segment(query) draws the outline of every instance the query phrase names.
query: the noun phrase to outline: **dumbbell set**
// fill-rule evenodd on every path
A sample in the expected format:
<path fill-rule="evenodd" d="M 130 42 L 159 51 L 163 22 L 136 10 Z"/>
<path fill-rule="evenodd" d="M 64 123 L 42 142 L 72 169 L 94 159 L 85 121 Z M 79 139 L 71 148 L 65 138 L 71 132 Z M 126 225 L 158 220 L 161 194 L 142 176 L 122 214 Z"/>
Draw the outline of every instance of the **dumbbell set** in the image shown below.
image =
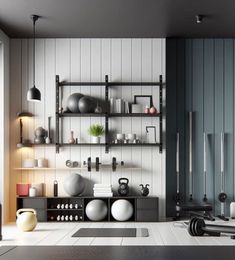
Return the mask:
<path fill-rule="evenodd" d="M 77 203 L 73 204 L 72 203 L 68 204 L 57 204 L 56 208 L 59 209 L 77 209 L 82 208 L 82 205 L 78 205 Z M 54 208 L 53 206 L 52 208 Z"/>
<path fill-rule="evenodd" d="M 230 234 L 232 234 L 230 238 L 235 239 L 235 227 L 233 226 L 220 225 L 208 224 L 205 223 L 204 219 L 196 217 L 193 217 L 188 224 L 188 231 L 191 236 L 202 236 L 205 234 L 209 235 L 210 236 L 220 236 L 221 233 Z"/>
<path fill-rule="evenodd" d="M 76 216 L 70 215 L 59 215 L 55 216 L 50 216 L 50 221 L 62 221 L 60 222 L 67 221 L 80 221 L 82 220 L 82 216 L 74 215 Z"/>
<path fill-rule="evenodd" d="M 110 167 L 111 165 L 112 171 L 116 172 L 117 167 L 120 163 L 120 166 L 124 166 L 124 161 L 120 161 L 122 162 L 118 163 L 116 157 L 113 157 L 112 159 L 112 163 L 110 164 L 104 164 L 100 162 L 99 157 L 96 157 L 95 162 L 92 162 L 92 161 L 91 157 L 88 157 L 87 161 L 85 161 L 83 162 L 83 166 L 86 166 L 88 171 L 88 172 L 92 172 L 91 171 L 93 167 L 96 171 L 99 171 L 101 167 Z"/>

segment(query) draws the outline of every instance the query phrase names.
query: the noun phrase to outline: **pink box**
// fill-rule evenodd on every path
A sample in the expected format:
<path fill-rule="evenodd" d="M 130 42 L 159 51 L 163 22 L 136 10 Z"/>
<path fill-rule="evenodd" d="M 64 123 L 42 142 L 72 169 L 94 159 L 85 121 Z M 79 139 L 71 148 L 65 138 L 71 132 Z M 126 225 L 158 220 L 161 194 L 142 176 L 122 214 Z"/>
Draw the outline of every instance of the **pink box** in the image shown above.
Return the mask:
<path fill-rule="evenodd" d="M 29 190 L 30 184 L 16 184 L 16 194 L 19 196 L 28 196 L 29 194 Z"/>

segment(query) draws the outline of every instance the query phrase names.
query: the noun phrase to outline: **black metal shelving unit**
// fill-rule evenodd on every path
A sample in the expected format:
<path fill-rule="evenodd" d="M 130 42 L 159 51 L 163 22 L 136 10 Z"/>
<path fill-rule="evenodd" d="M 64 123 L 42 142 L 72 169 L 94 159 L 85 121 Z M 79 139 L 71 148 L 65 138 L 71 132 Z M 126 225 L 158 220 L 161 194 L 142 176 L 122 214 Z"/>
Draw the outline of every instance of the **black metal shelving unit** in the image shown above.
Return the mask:
<path fill-rule="evenodd" d="M 104 82 L 71 82 L 59 81 L 59 75 L 56 75 L 56 137 L 56 153 L 60 153 L 59 152 L 60 147 L 65 146 L 98 146 L 103 145 L 107 154 L 111 146 L 112 147 L 119 146 L 123 147 L 128 146 L 155 146 L 159 147 L 159 152 L 162 152 L 163 129 L 162 123 L 163 115 L 162 117 L 163 98 L 162 94 L 164 84 L 162 79 L 162 75 L 159 76 L 159 82 L 109 82 L 106 74 Z M 60 101 L 60 89 L 66 86 L 105 86 L 105 101 L 108 105 L 109 99 L 109 88 L 116 86 L 159 86 L 159 104 L 160 110 L 158 114 L 153 114 L 137 113 L 139 114 L 131 113 L 100 113 L 102 114 L 94 113 L 89 113 L 85 114 L 79 113 L 59 113 Z M 122 144 L 118 144 L 110 143 L 108 138 L 109 134 L 109 119 L 114 117 L 159 117 L 159 143 L 140 143 Z M 84 143 L 72 144 L 64 143 L 60 141 L 60 120 L 66 117 L 105 117 L 105 143 L 93 144 L 95 143 Z"/>

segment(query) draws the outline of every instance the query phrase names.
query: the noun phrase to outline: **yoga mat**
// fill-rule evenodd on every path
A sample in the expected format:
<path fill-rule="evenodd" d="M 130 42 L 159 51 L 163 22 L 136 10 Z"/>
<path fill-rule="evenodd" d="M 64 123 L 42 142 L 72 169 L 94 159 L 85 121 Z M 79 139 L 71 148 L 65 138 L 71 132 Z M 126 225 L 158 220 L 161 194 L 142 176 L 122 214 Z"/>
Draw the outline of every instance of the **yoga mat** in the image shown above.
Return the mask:
<path fill-rule="evenodd" d="M 147 237 L 149 236 L 147 228 L 80 228 L 77 232 L 72 235 L 72 237 Z"/>

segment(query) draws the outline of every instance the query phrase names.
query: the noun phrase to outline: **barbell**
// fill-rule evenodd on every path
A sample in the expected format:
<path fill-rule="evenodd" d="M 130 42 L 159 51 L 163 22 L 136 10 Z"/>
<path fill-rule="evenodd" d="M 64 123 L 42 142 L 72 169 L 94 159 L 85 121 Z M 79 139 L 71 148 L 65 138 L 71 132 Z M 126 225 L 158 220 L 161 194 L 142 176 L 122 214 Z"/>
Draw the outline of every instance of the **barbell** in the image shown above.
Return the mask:
<path fill-rule="evenodd" d="M 204 219 L 196 217 L 193 217 L 188 224 L 188 231 L 191 236 L 202 236 L 205 234 L 207 234 L 211 236 L 220 236 L 221 232 L 222 233 L 232 234 L 231 238 L 234 239 L 235 239 L 235 227 L 233 226 L 220 225 L 208 224 L 205 223 Z"/>

